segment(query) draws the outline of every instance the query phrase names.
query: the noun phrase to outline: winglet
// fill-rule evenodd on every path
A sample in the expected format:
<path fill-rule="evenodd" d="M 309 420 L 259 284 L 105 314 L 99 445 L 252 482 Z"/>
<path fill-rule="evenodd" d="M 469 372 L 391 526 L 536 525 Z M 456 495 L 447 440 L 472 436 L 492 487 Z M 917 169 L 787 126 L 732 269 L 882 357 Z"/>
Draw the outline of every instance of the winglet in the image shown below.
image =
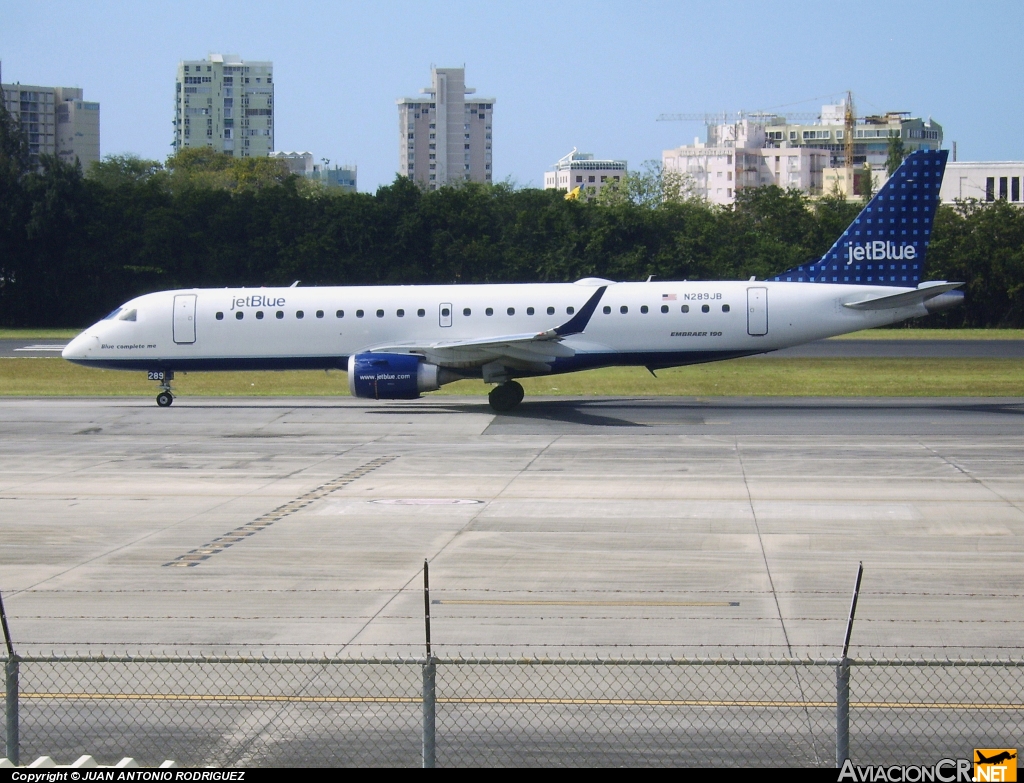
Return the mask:
<path fill-rule="evenodd" d="M 608 286 L 600 286 L 580 310 L 567 322 L 553 329 L 538 335 L 539 338 L 548 339 L 573 335 L 581 333 L 585 330 L 603 295 Z"/>

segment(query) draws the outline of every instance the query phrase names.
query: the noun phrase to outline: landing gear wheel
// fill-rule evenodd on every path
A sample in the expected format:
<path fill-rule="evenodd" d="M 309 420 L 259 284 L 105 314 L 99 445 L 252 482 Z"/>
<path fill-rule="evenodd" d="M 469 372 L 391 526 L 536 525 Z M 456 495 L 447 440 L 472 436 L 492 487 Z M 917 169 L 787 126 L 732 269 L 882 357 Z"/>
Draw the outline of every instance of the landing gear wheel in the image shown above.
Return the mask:
<path fill-rule="evenodd" d="M 510 411 L 516 407 L 524 398 L 525 392 L 522 386 L 518 383 L 514 381 L 509 381 L 494 388 L 489 394 L 489 404 L 495 412 L 501 413 Z"/>
<path fill-rule="evenodd" d="M 159 407 L 169 407 L 173 401 L 173 395 L 168 391 L 163 391 L 157 395 L 156 400 Z"/>

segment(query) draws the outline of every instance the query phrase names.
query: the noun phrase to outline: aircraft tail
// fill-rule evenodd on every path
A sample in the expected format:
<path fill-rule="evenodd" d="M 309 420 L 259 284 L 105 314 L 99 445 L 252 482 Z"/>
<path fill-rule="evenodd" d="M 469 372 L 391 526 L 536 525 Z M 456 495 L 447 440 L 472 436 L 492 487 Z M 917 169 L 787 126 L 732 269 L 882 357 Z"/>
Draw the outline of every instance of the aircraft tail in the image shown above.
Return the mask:
<path fill-rule="evenodd" d="M 820 283 L 836 283 L 916 287 L 921 281 L 935 213 L 939 200 L 939 191 L 948 155 L 946 150 L 929 151 L 919 150 L 910 154 L 832 247 L 818 261 L 796 267 L 768 279 L 774 281 Z"/>

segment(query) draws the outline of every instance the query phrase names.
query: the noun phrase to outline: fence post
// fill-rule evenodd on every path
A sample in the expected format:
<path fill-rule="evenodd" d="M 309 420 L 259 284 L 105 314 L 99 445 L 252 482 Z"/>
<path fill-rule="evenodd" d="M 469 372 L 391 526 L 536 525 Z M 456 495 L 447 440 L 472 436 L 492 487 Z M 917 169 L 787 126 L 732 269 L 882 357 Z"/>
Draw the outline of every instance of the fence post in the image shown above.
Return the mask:
<path fill-rule="evenodd" d="M 431 769 L 435 767 L 435 703 L 436 665 L 433 659 L 428 659 L 423 668 L 422 709 L 422 768 Z"/>
<path fill-rule="evenodd" d="M 20 660 L 14 651 L 13 644 L 2 599 L 0 595 L 0 623 L 8 656 L 5 669 L 6 713 L 6 756 L 13 765 L 18 766 L 20 758 L 19 717 L 18 713 L 19 701 L 19 669 Z"/>
<path fill-rule="evenodd" d="M 422 672 L 423 677 L 422 692 L 422 768 L 431 769 L 435 767 L 435 727 L 436 711 L 435 707 L 436 687 L 436 665 L 432 655 L 430 625 L 429 562 L 425 558 L 423 570 L 424 612 L 425 628 L 426 660 Z"/>
<path fill-rule="evenodd" d="M 837 666 L 836 671 L 837 688 L 836 741 L 836 767 L 840 769 L 849 757 L 850 725 L 850 662 L 848 658 L 844 657 Z"/>
<path fill-rule="evenodd" d="M 849 757 L 850 727 L 850 660 L 848 655 L 851 638 L 863 573 L 863 563 L 859 562 L 851 604 L 841 658 L 837 667 L 837 706 L 836 765 L 840 769 Z"/>

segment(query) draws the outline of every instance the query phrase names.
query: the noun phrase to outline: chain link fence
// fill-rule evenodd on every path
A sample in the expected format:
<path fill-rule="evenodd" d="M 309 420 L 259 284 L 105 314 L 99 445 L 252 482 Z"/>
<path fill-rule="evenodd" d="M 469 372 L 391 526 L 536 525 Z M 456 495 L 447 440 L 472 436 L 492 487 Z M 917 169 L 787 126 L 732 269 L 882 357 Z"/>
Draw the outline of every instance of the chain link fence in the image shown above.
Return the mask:
<path fill-rule="evenodd" d="M 401 658 L 368 659 L 151 656 L 55 656 L 16 656 L 7 660 L 5 715 L 8 757 L 31 759 L 43 754 L 67 761 L 87 753 L 107 764 L 128 755 L 149 766 L 170 758 L 185 766 L 834 766 L 847 753 L 858 764 L 931 764 L 944 757 L 970 758 L 974 747 L 1016 747 L 1024 727 L 1024 660 L 976 660 Z"/>

